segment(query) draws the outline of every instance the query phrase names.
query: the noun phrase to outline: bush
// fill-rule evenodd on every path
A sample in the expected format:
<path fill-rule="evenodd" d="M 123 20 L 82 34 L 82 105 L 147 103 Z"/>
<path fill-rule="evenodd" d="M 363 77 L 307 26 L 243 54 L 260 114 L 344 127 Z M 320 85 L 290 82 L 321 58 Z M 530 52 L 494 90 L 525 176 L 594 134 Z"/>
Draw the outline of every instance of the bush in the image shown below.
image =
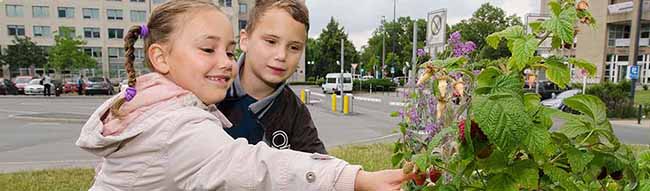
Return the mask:
<path fill-rule="evenodd" d="M 298 81 L 294 82 L 290 82 L 287 84 L 292 85 L 321 85 L 316 81 Z"/>
<path fill-rule="evenodd" d="M 645 91 L 647 91 L 649 89 L 648 86 L 649 85 L 644 85 L 642 86 Z"/>
<path fill-rule="evenodd" d="M 633 118 L 637 117 L 638 108 L 634 106 L 632 101 L 629 96 L 630 95 L 631 81 L 624 81 L 617 84 L 609 82 L 594 85 L 590 87 L 586 90 L 586 93 L 599 97 L 605 104 L 607 108 L 607 116 L 611 118 Z"/>
<path fill-rule="evenodd" d="M 396 84 L 389 79 L 370 79 L 362 81 L 358 80 L 354 80 L 353 85 L 354 83 L 354 87 L 353 90 L 357 90 L 368 91 L 372 84 L 372 90 L 375 91 L 394 91 L 396 87 Z"/>

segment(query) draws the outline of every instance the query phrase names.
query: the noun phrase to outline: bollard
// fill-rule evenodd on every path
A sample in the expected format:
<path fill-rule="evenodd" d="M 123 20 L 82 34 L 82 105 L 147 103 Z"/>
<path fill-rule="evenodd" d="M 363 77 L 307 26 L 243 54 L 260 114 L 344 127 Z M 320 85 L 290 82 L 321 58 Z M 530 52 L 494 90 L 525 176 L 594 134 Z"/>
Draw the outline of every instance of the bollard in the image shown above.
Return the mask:
<path fill-rule="evenodd" d="M 311 96 L 311 91 L 308 89 L 304 90 L 305 92 L 305 99 L 304 103 L 306 104 L 310 104 Z"/>
<path fill-rule="evenodd" d="M 345 95 L 343 95 L 343 112 L 345 115 L 349 114 L 349 98 L 347 94 Z"/>
<path fill-rule="evenodd" d="M 643 114 L 643 104 L 639 104 L 639 114 L 638 121 L 636 123 L 640 125 L 641 125 L 641 117 Z"/>
<path fill-rule="evenodd" d="M 348 98 L 348 113 L 353 113 L 354 111 L 354 98 L 353 94 L 348 94 L 346 95 Z"/>
<path fill-rule="evenodd" d="M 303 88 L 300 92 L 300 100 L 304 103 L 306 103 L 306 96 L 305 91 Z"/>
<path fill-rule="evenodd" d="M 336 99 L 336 95 L 334 92 L 331 96 L 331 102 L 332 112 L 336 112 L 336 107 L 337 109 L 336 101 L 337 97 Z"/>

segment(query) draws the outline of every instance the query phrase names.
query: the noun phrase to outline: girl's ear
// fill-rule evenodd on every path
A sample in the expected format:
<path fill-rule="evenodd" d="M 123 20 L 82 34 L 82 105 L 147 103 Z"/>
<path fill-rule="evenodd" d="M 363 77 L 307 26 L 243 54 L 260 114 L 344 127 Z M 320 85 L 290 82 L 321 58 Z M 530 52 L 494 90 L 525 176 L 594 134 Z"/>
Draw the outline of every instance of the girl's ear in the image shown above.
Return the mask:
<path fill-rule="evenodd" d="M 147 49 L 147 54 L 150 60 L 152 66 L 155 70 L 156 71 L 162 74 L 166 74 L 168 73 L 170 69 L 170 65 L 167 63 L 166 58 L 166 54 L 165 49 L 162 45 L 155 43 L 151 45 L 150 45 L 148 51 Z"/>
<path fill-rule="evenodd" d="M 241 50 L 245 53 L 247 52 L 247 48 L 249 36 L 248 37 L 249 33 L 247 33 L 245 29 L 242 29 L 240 32 L 240 43 L 239 45 Z"/>

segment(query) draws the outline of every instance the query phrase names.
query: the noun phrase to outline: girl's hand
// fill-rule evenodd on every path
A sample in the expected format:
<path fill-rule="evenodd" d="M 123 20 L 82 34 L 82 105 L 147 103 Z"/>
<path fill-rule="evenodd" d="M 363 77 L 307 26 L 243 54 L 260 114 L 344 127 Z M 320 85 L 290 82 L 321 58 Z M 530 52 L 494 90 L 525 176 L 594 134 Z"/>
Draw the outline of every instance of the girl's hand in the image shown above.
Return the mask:
<path fill-rule="evenodd" d="M 399 191 L 402 183 L 413 178 L 416 174 L 404 174 L 401 169 L 396 169 L 392 170 L 386 170 L 374 172 L 368 172 L 362 170 L 358 172 L 355 182 L 355 191 Z"/>

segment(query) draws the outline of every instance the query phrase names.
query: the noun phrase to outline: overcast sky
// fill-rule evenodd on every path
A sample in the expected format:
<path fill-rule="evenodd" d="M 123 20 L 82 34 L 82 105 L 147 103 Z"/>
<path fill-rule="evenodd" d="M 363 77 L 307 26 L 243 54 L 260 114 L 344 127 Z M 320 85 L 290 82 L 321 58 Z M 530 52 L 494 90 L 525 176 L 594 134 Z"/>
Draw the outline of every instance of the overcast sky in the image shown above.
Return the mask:
<path fill-rule="evenodd" d="M 371 34 L 380 24 L 381 17 L 385 15 L 387 20 L 393 20 L 393 0 L 305 0 L 310 12 L 310 29 L 309 36 L 313 38 L 317 38 L 332 16 L 343 25 L 349 37 L 353 42 L 358 51 L 362 45 L 367 44 L 367 40 Z M 448 9 L 448 23 L 450 25 L 471 17 L 472 13 L 484 3 L 490 3 L 505 10 L 507 15 L 515 14 L 523 18 L 525 14 L 533 12 L 539 12 L 539 8 L 540 0 L 397 0 L 396 14 L 398 18 L 402 16 L 409 16 L 412 18 L 420 18 L 425 19 L 428 12 L 442 8 Z"/>

